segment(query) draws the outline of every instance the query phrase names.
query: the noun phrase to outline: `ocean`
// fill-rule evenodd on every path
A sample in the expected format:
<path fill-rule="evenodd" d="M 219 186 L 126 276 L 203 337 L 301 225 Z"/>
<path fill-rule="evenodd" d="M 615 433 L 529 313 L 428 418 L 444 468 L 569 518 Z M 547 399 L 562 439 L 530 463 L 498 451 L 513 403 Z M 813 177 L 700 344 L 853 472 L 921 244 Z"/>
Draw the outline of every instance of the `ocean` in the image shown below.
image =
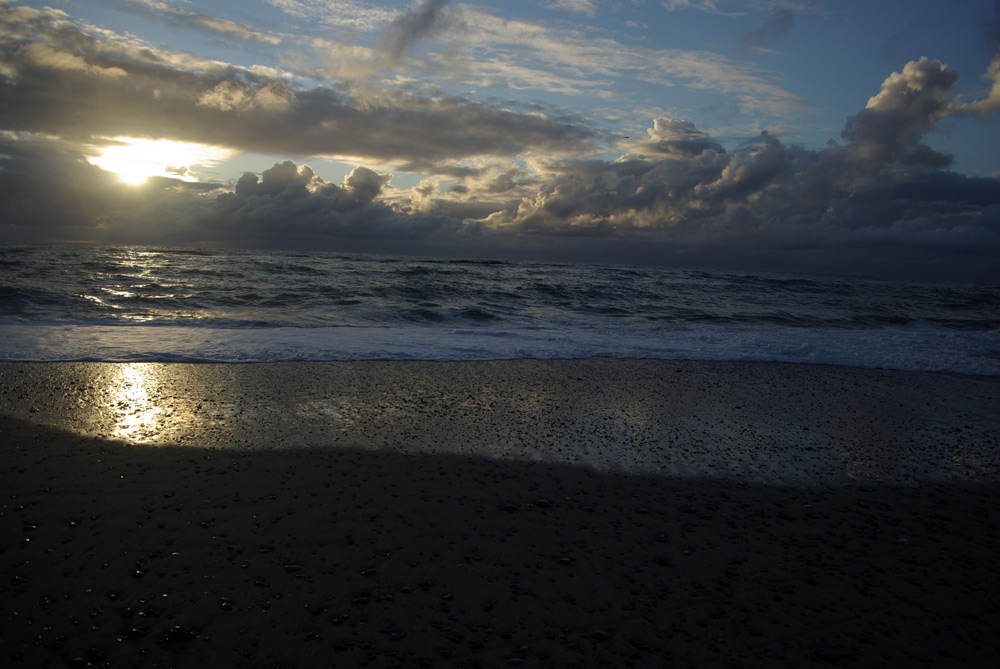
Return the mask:
<path fill-rule="evenodd" d="M 253 362 L 351 360 L 420 360 L 563 359 L 597 357 L 787 362 L 1000 376 L 1000 285 L 991 285 L 680 269 L 658 267 L 373 256 L 324 253 L 74 245 L 0 247 L 0 361 L 130 361 Z"/>

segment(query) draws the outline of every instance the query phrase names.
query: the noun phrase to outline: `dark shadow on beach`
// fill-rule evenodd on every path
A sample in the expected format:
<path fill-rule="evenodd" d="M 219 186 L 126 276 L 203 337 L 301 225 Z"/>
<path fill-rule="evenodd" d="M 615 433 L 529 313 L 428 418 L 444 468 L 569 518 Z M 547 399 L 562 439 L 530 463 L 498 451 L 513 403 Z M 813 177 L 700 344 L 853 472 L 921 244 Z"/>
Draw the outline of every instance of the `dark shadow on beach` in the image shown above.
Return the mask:
<path fill-rule="evenodd" d="M 1000 490 L 991 484 L 937 484 L 903 487 L 774 487 L 700 478 L 671 478 L 600 473 L 586 467 L 449 455 L 414 455 L 343 448 L 265 451 L 133 446 L 94 439 L 3 417 L 0 535 L 2 660 L 9 665 L 148 666 L 499 666 L 795 666 L 830 663 L 846 666 L 981 665 L 1000 654 L 1000 575 L 995 567 L 1000 550 Z"/>

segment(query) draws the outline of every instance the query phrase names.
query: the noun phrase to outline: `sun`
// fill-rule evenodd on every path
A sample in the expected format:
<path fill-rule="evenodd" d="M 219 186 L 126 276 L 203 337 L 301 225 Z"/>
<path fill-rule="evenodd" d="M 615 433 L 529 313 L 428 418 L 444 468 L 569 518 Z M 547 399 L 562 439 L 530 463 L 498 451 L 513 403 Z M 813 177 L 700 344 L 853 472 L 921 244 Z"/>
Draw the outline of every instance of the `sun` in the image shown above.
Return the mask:
<path fill-rule="evenodd" d="M 192 182 L 199 181 L 192 168 L 209 166 L 229 156 L 228 150 L 202 144 L 169 140 L 117 137 L 111 143 L 98 149 L 95 155 L 88 157 L 90 163 L 104 170 L 115 173 L 121 181 L 131 185 L 140 185 L 150 177 L 161 176 Z"/>

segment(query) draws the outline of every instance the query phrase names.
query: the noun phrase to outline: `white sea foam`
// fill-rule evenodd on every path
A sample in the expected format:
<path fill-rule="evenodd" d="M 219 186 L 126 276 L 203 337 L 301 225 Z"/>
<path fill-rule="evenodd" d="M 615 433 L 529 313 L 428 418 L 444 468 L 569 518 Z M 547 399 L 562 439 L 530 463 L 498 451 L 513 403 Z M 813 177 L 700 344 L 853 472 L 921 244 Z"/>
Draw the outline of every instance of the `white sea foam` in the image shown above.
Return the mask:
<path fill-rule="evenodd" d="M 560 359 L 601 357 L 807 363 L 918 371 L 931 371 L 1000 376 L 1000 333 L 993 331 L 960 331 L 930 326 L 905 326 L 872 330 L 825 329 L 765 326 L 689 325 L 668 329 L 578 329 L 510 327 L 454 329 L 418 327 L 232 328 L 133 325 L 129 326 L 76 325 L 50 322 L 0 323 L 0 361 L 133 361 L 248 362 L 364 360 L 435 360 Z"/>

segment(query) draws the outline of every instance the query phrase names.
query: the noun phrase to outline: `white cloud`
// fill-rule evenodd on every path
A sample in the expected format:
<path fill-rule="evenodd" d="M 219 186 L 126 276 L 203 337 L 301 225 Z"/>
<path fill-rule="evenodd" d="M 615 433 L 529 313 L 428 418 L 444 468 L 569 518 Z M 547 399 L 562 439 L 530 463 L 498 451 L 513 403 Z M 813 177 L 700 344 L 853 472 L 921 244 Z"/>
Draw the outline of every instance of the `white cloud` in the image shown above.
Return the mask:
<path fill-rule="evenodd" d="M 662 0 L 660 4 L 667 12 L 690 9 L 713 13 L 721 13 L 718 7 L 719 3 L 715 0 Z"/>
<path fill-rule="evenodd" d="M 723 56 L 710 52 L 698 52 L 673 50 L 655 53 L 655 67 L 636 74 L 639 78 L 664 85 L 683 85 L 694 89 L 718 91 L 731 97 L 744 111 L 769 114 L 780 117 L 803 109 L 806 105 L 804 100 L 771 81 L 761 72 L 749 65 L 735 62 Z"/>
<path fill-rule="evenodd" d="M 715 92 L 732 98 L 743 112 L 764 113 L 778 120 L 804 108 L 803 99 L 782 87 L 777 76 L 757 67 L 711 52 L 633 46 L 614 39 L 600 38 L 584 31 L 500 17 L 485 6 L 436 2 L 414 5 L 410 12 L 396 15 L 379 36 L 377 49 L 316 38 L 310 42 L 322 62 L 312 65 L 300 58 L 294 65 L 303 74 L 341 78 L 358 85 L 375 86 L 375 93 L 392 81 L 390 73 L 401 75 L 410 82 L 422 81 L 429 90 L 434 84 L 506 88 L 516 91 L 535 91 L 598 99 L 622 97 L 620 84 L 635 80 L 662 87 L 679 86 L 702 92 Z M 422 39 L 428 52 L 419 59 L 406 58 L 417 42 Z"/>
<path fill-rule="evenodd" d="M 255 87 L 233 79 L 227 79 L 201 94 L 195 105 L 216 109 L 224 112 L 233 111 L 241 112 L 259 110 L 271 112 L 279 112 L 288 110 L 295 98 L 294 93 L 280 82 L 274 81 Z"/>
<path fill-rule="evenodd" d="M 956 115 L 973 114 L 982 119 L 986 119 L 1000 111 L 1000 50 L 993 57 L 984 78 L 992 84 L 987 96 L 968 103 L 954 105 L 952 110 Z M 1000 6 L 998 6 L 998 13 L 1000 13 Z"/>
<path fill-rule="evenodd" d="M 168 24 L 180 27 L 201 30 L 217 36 L 241 41 L 258 42 L 274 46 L 280 44 L 282 40 L 279 36 L 271 32 L 259 30 L 251 26 L 225 19 L 209 16 L 175 6 L 159 0 L 119 0 L 121 7 L 139 13 Z"/>
<path fill-rule="evenodd" d="M 127 74 L 122 68 L 115 66 L 104 66 L 89 63 L 83 58 L 76 54 L 52 48 L 45 44 L 36 42 L 23 46 L 25 59 L 35 63 L 40 66 L 68 72 L 76 72 L 108 77 L 121 77 Z"/>
<path fill-rule="evenodd" d="M 595 15 L 598 3 L 597 0 L 550 0 L 550 6 L 554 8 L 563 10 L 591 17 Z"/>
<path fill-rule="evenodd" d="M 661 0 L 660 4 L 667 13 L 682 10 L 693 10 L 711 14 L 727 16 L 745 16 L 749 14 L 787 10 L 798 12 L 823 13 L 822 5 L 818 2 L 798 2 L 794 0 Z"/>
<path fill-rule="evenodd" d="M 767 72 L 711 52 L 629 46 L 618 41 L 563 29 L 558 30 L 531 23 L 500 18 L 481 8 L 461 7 L 466 16 L 461 49 L 474 57 L 464 59 L 462 66 L 452 71 L 464 81 L 473 81 L 477 77 L 503 76 L 505 83 L 516 88 L 538 85 L 555 92 L 571 92 L 605 98 L 614 95 L 613 86 L 619 79 L 634 78 L 660 86 L 683 86 L 702 91 L 714 91 L 733 96 L 744 110 L 783 116 L 801 109 L 805 104 L 798 96 L 784 89 Z"/>
<path fill-rule="evenodd" d="M 323 25 L 362 32 L 370 32 L 382 29 L 398 15 L 398 11 L 354 0 L 264 0 L 269 4 L 279 9 L 290 16 L 312 22 L 317 22 Z"/>

